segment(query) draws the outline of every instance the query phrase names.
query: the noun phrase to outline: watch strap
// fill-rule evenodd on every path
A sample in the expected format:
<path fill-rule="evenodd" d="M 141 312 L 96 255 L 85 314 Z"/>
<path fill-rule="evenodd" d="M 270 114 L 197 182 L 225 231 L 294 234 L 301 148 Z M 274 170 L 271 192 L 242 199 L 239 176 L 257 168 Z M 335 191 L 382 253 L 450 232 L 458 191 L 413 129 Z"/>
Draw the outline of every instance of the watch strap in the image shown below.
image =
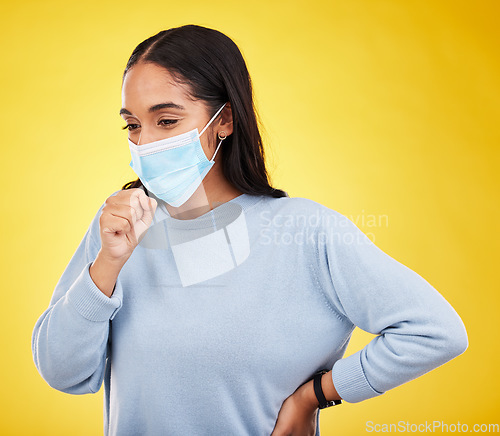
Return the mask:
<path fill-rule="evenodd" d="M 342 404 L 342 400 L 337 400 L 327 401 L 324 395 L 321 384 L 321 380 L 323 375 L 329 371 L 321 370 L 314 375 L 313 380 L 314 391 L 319 404 L 319 409 L 323 409 L 332 406 Z"/>

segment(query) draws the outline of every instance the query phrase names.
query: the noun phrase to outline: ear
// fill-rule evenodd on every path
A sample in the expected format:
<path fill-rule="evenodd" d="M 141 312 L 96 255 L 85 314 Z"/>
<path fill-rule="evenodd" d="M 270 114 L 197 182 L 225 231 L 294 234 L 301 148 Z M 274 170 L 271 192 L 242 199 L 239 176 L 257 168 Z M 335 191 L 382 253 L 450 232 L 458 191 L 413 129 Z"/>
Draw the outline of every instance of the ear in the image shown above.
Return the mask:
<path fill-rule="evenodd" d="M 228 102 L 224 108 L 221 113 L 221 118 L 219 124 L 217 128 L 217 134 L 220 132 L 225 132 L 227 137 L 233 133 L 233 119 L 232 110 L 230 102 Z"/>

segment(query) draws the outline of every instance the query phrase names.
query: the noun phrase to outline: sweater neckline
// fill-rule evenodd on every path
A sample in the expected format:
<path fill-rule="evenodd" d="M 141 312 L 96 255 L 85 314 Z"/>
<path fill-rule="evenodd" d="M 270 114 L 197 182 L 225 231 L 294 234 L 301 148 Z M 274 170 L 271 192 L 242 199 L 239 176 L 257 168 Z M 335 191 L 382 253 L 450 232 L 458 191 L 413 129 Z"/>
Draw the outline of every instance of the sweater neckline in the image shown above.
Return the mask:
<path fill-rule="evenodd" d="M 212 228 L 217 229 L 221 223 L 226 223 L 231 222 L 237 218 L 241 213 L 251 208 L 263 200 L 266 196 L 262 195 L 253 195 L 244 193 L 237 196 L 230 200 L 218 205 L 209 211 L 193 219 L 178 219 L 171 216 L 167 210 L 165 202 L 157 197 L 149 191 L 147 192 L 156 199 L 158 203 L 156 214 L 159 221 L 163 221 L 168 227 L 185 230 L 194 229 Z"/>

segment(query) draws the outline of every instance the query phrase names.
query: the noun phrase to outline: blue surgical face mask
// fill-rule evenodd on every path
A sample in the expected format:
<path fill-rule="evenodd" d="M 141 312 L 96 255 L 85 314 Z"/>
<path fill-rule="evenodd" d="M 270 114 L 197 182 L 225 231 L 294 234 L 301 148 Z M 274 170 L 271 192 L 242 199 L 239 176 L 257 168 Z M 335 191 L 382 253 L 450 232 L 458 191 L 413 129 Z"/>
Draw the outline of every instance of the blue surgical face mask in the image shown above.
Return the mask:
<path fill-rule="evenodd" d="M 164 139 L 139 146 L 128 140 L 132 159 L 130 165 L 145 187 L 159 198 L 163 200 L 172 206 L 177 207 L 183 204 L 191 197 L 214 164 L 214 160 L 222 141 L 220 141 L 211 160 L 208 160 L 204 152 L 199 139 L 204 132 L 226 105 L 226 102 L 216 113 L 199 134 L 197 128 L 188 132 Z"/>

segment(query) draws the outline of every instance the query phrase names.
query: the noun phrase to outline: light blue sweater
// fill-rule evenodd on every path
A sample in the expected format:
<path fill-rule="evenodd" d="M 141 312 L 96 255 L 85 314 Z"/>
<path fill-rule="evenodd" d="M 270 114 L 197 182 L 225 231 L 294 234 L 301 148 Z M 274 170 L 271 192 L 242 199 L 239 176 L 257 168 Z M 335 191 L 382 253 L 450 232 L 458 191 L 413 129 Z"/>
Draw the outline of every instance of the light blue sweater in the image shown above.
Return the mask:
<path fill-rule="evenodd" d="M 192 220 L 181 220 L 170 217 L 162 201 L 151 194 L 159 203 L 152 225 L 121 271 L 111 299 L 102 293 L 90 278 L 89 269 L 100 248 L 99 218 L 103 202 L 55 288 L 49 307 L 36 322 L 32 338 L 33 359 L 42 377 L 55 389 L 72 394 L 96 393 L 104 382 L 104 435 L 180 435 L 270 435 L 283 401 L 319 369 L 331 369 L 335 387 L 344 401 L 353 403 L 372 398 L 427 372 L 463 353 L 469 344 L 465 327 L 452 306 L 422 277 L 381 250 L 345 216 L 307 198 L 276 198 L 243 194 Z M 364 348 L 343 359 L 354 326 L 376 335 Z"/>

